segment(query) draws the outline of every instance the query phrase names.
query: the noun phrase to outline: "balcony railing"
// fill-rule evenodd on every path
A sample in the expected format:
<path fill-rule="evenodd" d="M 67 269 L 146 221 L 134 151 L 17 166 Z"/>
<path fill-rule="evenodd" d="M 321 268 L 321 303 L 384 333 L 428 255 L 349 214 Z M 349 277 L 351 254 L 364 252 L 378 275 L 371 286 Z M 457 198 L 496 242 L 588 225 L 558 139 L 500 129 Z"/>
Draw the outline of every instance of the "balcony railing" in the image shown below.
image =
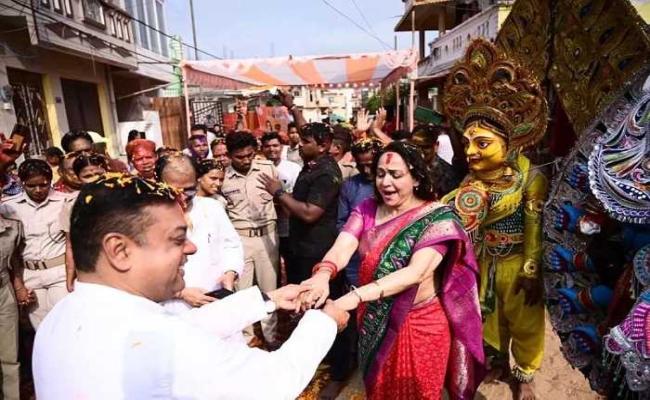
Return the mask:
<path fill-rule="evenodd" d="M 474 38 L 483 37 L 492 40 L 496 38 L 501 22 L 499 13 L 506 9 L 507 11 L 507 6 L 494 5 L 478 13 L 436 39 L 429 43 L 430 54 L 419 63 L 418 74 L 421 77 L 437 77 L 445 74 L 457 60 L 463 56 L 468 45 Z"/>

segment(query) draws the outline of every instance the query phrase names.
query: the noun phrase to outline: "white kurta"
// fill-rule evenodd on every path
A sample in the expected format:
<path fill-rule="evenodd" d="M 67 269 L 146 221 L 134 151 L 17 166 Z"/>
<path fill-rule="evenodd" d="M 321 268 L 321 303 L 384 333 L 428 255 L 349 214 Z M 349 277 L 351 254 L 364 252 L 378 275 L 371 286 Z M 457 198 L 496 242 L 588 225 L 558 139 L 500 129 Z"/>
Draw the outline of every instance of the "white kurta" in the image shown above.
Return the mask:
<path fill-rule="evenodd" d="M 239 399 L 295 399 L 306 386 L 335 339 L 336 323 L 321 311 L 311 310 L 306 313 L 291 336 L 278 351 L 267 352 L 240 344 L 226 343 L 222 339 L 265 317 L 264 302 L 257 287 L 246 289 L 224 299 L 179 315 L 173 315 L 153 301 L 107 286 L 77 282 L 73 292 L 56 305 L 40 326 L 35 339 L 33 358 L 33 371 L 37 398 L 41 400 L 56 399 Z"/>
<path fill-rule="evenodd" d="M 241 275 L 243 271 L 244 261 L 244 253 L 240 237 L 235 230 L 224 209 L 218 201 L 207 197 L 195 197 L 192 201 L 192 206 L 188 215 L 189 219 L 188 239 L 196 245 L 197 252 L 189 256 L 184 267 L 184 280 L 187 287 L 201 288 L 204 294 L 221 288 L 221 284 L 216 282 L 227 270 L 232 270 Z M 175 312 L 183 312 L 193 307 L 181 300 L 170 300 L 163 305 Z"/>

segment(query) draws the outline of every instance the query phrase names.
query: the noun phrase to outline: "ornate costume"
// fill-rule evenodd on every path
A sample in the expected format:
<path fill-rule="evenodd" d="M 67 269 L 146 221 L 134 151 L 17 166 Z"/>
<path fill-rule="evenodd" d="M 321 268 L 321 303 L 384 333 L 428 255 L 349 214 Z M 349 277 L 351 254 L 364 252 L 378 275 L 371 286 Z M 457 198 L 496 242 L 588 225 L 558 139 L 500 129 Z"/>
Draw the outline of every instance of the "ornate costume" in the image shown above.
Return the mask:
<path fill-rule="evenodd" d="M 648 399 L 650 391 L 650 217 L 650 92 L 642 89 L 645 76 L 612 103 L 604 113 L 593 121 L 565 162 L 554 184 L 548 205 L 545 231 L 547 235 L 544 250 L 546 291 L 551 320 L 562 342 L 562 349 L 568 361 L 587 376 L 593 389 L 611 398 L 634 399 Z"/>
<path fill-rule="evenodd" d="M 468 142 L 466 149 L 470 172 L 457 189 L 443 198 L 443 202 L 453 205 L 472 237 L 481 272 L 480 295 L 483 318 L 484 341 L 494 356 L 494 363 L 500 361 L 503 367 L 507 367 L 506 359 L 511 348 L 516 364 L 512 373 L 521 382 L 529 382 L 542 361 L 544 340 L 544 310 L 542 302 L 527 304 L 525 293 L 517 289 L 524 280 L 529 287 L 539 287 L 542 235 L 541 211 L 547 188 L 546 179 L 519 150 L 540 141 L 545 132 L 548 113 L 546 101 L 536 80 L 524 69 L 504 56 L 488 41 L 478 39 L 471 43 L 464 58 L 450 73 L 445 89 L 444 105 L 446 114 Z"/>

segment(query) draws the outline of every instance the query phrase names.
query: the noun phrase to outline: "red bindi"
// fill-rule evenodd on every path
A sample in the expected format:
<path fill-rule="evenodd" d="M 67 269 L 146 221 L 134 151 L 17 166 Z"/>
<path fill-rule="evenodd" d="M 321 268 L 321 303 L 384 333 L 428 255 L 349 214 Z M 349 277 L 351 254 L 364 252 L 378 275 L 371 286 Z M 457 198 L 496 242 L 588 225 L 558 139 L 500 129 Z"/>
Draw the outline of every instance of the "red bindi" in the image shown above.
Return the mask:
<path fill-rule="evenodd" d="M 390 163 L 393 157 L 393 153 L 390 153 L 390 152 L 386 154 L 386 159 L 387 163 Z"/>

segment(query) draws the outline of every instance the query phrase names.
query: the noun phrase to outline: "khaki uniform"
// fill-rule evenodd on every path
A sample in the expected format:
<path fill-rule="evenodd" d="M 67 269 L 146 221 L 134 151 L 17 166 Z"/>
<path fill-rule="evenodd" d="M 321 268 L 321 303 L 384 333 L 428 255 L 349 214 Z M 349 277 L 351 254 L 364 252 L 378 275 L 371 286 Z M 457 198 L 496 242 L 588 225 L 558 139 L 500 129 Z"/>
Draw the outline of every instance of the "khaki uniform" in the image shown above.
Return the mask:
<path fill-rule="evenodd" d="M 66 240 L 64 230 L 61 221 L 61 215 L 65 213 L 73 197 L 71 195 L 51 190 L 47 199 L 41 203 L 35 203 L 24 193 L 8 199 L 3 203 L 0 212 L 4 217 L 21 221 L 23 225 L 25 236 L 25 244 L 22 254 L 25 268 L 24 273 L 24 282 L 27 289 L 33 290 L 38 302 L 29 309 L 29 319 L 35 329 L 59 300 L 67 294 L 65 267 L 65 252 Z"/>
<path fill-rule="evenodd" d="M 245 265 L 237 285 L 237 289 L 244 289 L 257 284 L 263 292 L 271 291 L 277 288 L 279 273 L 279 241 L 277 229 L 277 217 L 272 195 L 268 193 L 258 181 L 258 177 L 264 173 L 277 179 L 278 173 L 271 161 L 255 159 L 246 175 L 241 174 L 230 167 L 226 170 L 222 193 L 227 202 L 226 210 L 233 225 L 240 236 L 244 249 Z M 276 319 L 273 315 L 262 321 L 262 327 L 265 339 L 271 343 L 275 342 L 275 327 L 277 323 Z M 251 329 L 246 332 L 251 333 Z"/>
<path fill-rule="evenodd" d="M 18 310 L 14 291 L 10 279 L 9 269 L 16 271 L 22 262 L 21 257 L 21 248 L 23 241 L 22 225 L 19 221 L 0 218 L 0 333 L 0 355 L 1 387 L 0 398 L 8 400 L 19 400 L 19 373 L 18 350 Z"/>
<path fill-rule="evenodd" d="M 340 168 L 343 181 L 347 180 L 349 178 L 358 174 L 358 170 L 356 167 L 356 163 L 353 161 L 344 161 L 342 160 L 338 162 L 339 169 Z"/>

